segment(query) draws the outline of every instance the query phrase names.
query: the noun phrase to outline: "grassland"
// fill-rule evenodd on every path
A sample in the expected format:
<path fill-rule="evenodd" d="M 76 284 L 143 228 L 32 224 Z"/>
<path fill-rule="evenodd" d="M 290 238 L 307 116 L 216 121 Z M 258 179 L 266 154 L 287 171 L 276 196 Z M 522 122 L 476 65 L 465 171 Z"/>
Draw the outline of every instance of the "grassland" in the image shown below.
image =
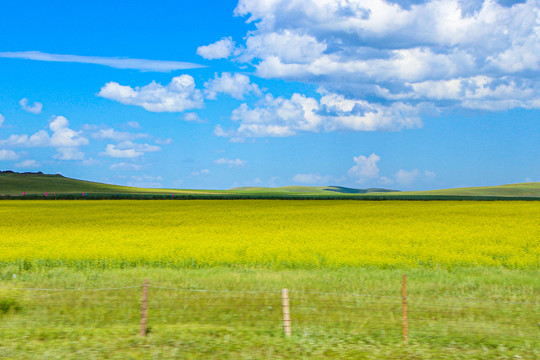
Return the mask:
<path fill-rule="evenodd" d="M 478 202 L 468 201 L 405 202 L 224 200 L 164 201 L 106 200 L 100 201 L 0 201 L 0 359 L 178 359 L 338 359 L 536 359 L 540 357 L 540 227 L 540 202 Z M 150 278 L 149 337 L 138 337 L 141 288 L 89 291 L 27 289 L 121 288 L 140 285 L 145 278 Z M 403 272 L 408 275 L 409 345 L 402 344 L 400 283 Z M 285 338 L 281 325 L 280 289 L 290 289 L 294 336 Z"/>
<path fill-rule="evenodd" d="M 222 267 L 203 269 L 173 269 L 140 267 L 125 269 L 35 268 L 29 271 L 11 264 L 0 269 L 0 302 L 4 299 L 14 300 L 19 308 L 0 315 L 0 358 L 6 359 L 274 359 L 537 359 L 540 355 L 540 338 L 537 324 L 540 313 L 538 271 L 475 267 L 452 269 L 389 269 L 363 268 L 278 270 Z M 141 288 L 98 291 L 44 291 L 12 290 L 16 288 L 110 288 L 141 284 L 144 278 L 149 278 L 152 285 L 166 288 L 149 288 L 148 319 L 150 334 L 144 339 L 139 334 Z M 403 271 L 408 274 L 409 340 L 407 347 L 402 344 L 400 282 Z M 286 339 L 281 326 L 280 290 L 284 287 L 290 289 L 293 337 Z M 363 294 L 367 296 L 321 295 L 313 292 Z M 224 292 L 201 292 L 203 288 Z M 237 290 L 266 292 L 241 292 Z M 188 289 L 177 291 L 169 288 Z"/>
<path fill-rule="evenodd" d="M 380 200 L 393 199 L 416 200 L 462 200 L 533 199 L 540 200 L 540 183 L 531 183 L 513 184 L 498 186 L 450 189 L 410 192 L 402 192 L 394 190 L 374 188 L 364 189 L 355 189 L 336 186 L 288 186 L 271 188 L 259 187 L 244 187 L 225 190 L 171 189 L 152 189 L 121 186 L 78 180 L 64 177 L 60 175 L 48 175 L 48 174 L 0 172 L 0 199 L 43 198 L 45 193 L 49 194 L 48 198 L 59 198 L 68 199 L 81 198 L 82 193 L 89 194 L 88 199 L 101 198 L 140 198 L 143 194 L 147 199 L 169 197 L 173 194 L 178 198 L 288 198 L 353 199 Z"/>

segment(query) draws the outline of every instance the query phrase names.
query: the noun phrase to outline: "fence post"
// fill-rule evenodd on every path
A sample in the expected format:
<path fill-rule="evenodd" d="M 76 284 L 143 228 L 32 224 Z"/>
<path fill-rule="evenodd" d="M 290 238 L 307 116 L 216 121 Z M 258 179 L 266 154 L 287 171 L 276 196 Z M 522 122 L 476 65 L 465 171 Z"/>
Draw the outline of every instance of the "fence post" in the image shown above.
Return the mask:
<path fill-rule="evenodd" d="M 147 314 L 148 294 L 148 290 L 149 280 L 145 278 L 143 286 L 142 302 L 141 307 L 141 314 L 140 335 L 142 336 L 146 336 L 147 334 Z"/>
<path fill-rule="evenodd" d="M 402 300 L 402 305 L 403 327 L 403 340 L 404 344 L 406 344 L 408 340 L 408 324 L 407 303 L 407 293 L 406 274 L 404 274 L 402 278 L 402 286 L 401 290 Z"/>
<path fill-rule="evenodd" d="M 284 332 L 286 336 L 291 336 L 291 325 L 290 310 L 289 301 L 288 290 L 284 288 L 283 290 L 282 288 L 282 302 L 283 314 Z"/>

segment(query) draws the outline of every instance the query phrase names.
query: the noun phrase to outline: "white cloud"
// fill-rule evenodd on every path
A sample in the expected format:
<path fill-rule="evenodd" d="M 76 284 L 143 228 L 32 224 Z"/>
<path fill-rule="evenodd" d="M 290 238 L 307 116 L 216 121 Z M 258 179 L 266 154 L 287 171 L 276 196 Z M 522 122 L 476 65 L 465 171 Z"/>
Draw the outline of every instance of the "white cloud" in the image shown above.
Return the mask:
<path fill-rule="evenodd" d="M 62 62 L 81 63 L 102 65 L 122 69 L 134 69 L 142 71 L 169 72 L 175 70 L 200 68 L 205 66 L 187 62 L 168 61 L 156 60 L 138 59 L 107 57 L 84 56 L 61 54 L 50 54 L 37 51 L 26 51 L 24 52 L 0 52 L 0 58 L 11 58 L 53 62 Z"/>
<path fill-rule="evenodd" d="M 285 30 L 282 32 L 276 32 L 264 33 L 259 36 L 248 36 L 246 43 L 246 48 L 245 60 L 256 58 L 262 59 L 271 58 L 277 58 L 286 63 L 307 64 L 321 57 L 327 48 L 325 43 L 319 43 L 315 37 L 308 35 L 303 35 L 295 33 L 289 30 Z"/>
<path fill-rule="evenodd" d="M 377 164 L 381 157 L 373 153 L 368 157 L 361 155 L 353 158 L 355 165 L 347 171 L 348 176 L 357 182 L 362 183 L 366 181 L 378 178 L 379 174 L 379 169 Z"/>
<path fill-rule="evenodd" d="M 116 163 L 112 164 L 109 166 L 109 170 L 131 171 L 137 171 L 142 169 L 142 166 L 137 164 L 121 162 L 122 163 Z"/>
<path fill-rule="evenodd" d="M 121 149 L 117 148 L 117 146 L 113 144 L 108 144 L 106 147 L 105 151 L 100 153 L 99 155 L 104 156 L 108 156 L 114 158 L 134 158 L 139 157 L 143 155 L 143 152 L 136 151 L 136 150 L 132 148 L 130 149 Z"/>
<path fill-rule="evenodd" d="M 78 148 L 89 143 L 88 139 L 82 136 L 80 131 L 75 131 L 69 127 L 69 122 L 64 116 L 56 116 L 49 122 L 49 128 L 51 131 L 51 136 L 46 130 L 41 130 L 30 136 L 26 134 L 19 135 L 13 134 L 8 139 L 0 140 L 0 145 L 15 147 L 52 147 L 56 148 L 57 152 L 53 157 L 60 160 L 82 160 L 85 156 Z"/>
<path fill-rule="evenodd" d="M 141 128 L 139 123 L 136 121 L 129 121 L 128 120 L 127 125 L 132 128 L 139 129 Z"/>
<path fill-rule="evenodd" d="M 154 152 L 162 150 L 159 146 L 147 144 L 146 143 L 142 144 L 134 143 L 130 141 L 123 141 L 118 144 L 118 147 L 121 149 L 129 148 L 133 148 L 137 150 L 137 151 L 148 152 Z"/>
<path fill-rule="evenodd" d="M 321 175 L 314 173 L 305 173 L 297 174 L 291 179 L 297 183 L 315 185 L 325 185 L 340 184 L 354 182 L 359 184 L 363 184 L 369 181 L 370 183 L 379 184 L 386 186 L 396 183 L 403 185 L 408 186 L 418 181 L 427 182 L 432 180 L 437 176 L 434 172 L 426 169 L 422 174 L 418 169 L 409 171 L 402 169 L 398 170 L 392 177 L 384 176 L 380 176 L 380 171 L 377 163 L 382 159 L 374 153 L 368 156 L 361 155 L 353 157 L 354 165 L 348 171 L 346 176 L 337 177 L 330 175 Z"/>
<path fill-rule="evenodd" d="M 38 102 L 34 102 L 31 106 L 29 103 L 29 100 L 26 98 L 22 98 L 19 103 L 23 110 L 30 113 L 36 114 L 40 114 L 42 110 L 43 106 L 43 104 Z"/>
<path fill-rule="evenodd" d="M 194 172 L 191 173 L 191 176 L 199 176 L 208 175 L 210 174 L 210 170 L 208 169 L 202 169 L 202 170 Z"/>
<path fill-rule="evenodd" d="M 52 157 L 59 160 L 83 160 L 85 155 L 82 151 L 75 147 L 61 147 L 57 148 L 57 154 L 56 154 Z"/>
<path fill-rule="evenodd" d="M 114 158 L 136 158 L 142 156 L 147 152 L 154 152 L 159 151 L 162 149 L 158 146 L 146 144 L 142 144 L 134 143 L 130 141 L 119 142 L 117 145 L 112 144 L 108 144 L 105 149 L 105 151 L 100 153 L 101 156 L 106 156 Z"/>
<path fill-rule="evenodd" d="M 417 181 L 429 181 L 435 179 L 436 175 L 433 171 L 425 170 L 422 174 L 418 169 L 414 169 L 409 171 L 403 169 L 399 169 L 394 176 L 396 182 L 403 185 L 410 185 Z"/>
<path fill-rule="evenodd" d="M 540 108 L 540 103 L 538 99 L 540 92 L 540 83 L 508 76 L 497 78 L 486 76 L 475 76 L 466 78 L 457 78 L 449 80 L 431 80 L 415 83 L 406 83 L 407 89 L 399 93 L 393 93 L 382 87 L 377 88 L 378 95 L 391 100 L 404 99 L 448 100 L 458 102 L 462 107 L 469 108 L 499 111 L 514 108 Z"/>
<path fill-rule="evenodd" d="M 173 78 L 169 84 L 165 86 L 154 82 L 142 87 L 136 87 L 124 86 L 114 82 L 110 82 L 105 85 L 98 94 L 98 96 L 119 102 L 123 104 L 140 106 L 149 111 L 154 112 L 181 112 L 185 110 L 203 107 L 203 98 L 200 90 L 196 89 L 194 79 L 189 75 L 182 75 Z"/>
<path fill-rule="evenodd" d="M 409 171 L 402 169 L 401 169 L 396 172 L 395 176 L 394 176 L 397 183 L 405 185 L 409 185 L 412 184 L 419 175 L 419 173 L 418 169 L 416 169 Z"/>
<path fill-rule="evenodd" d="M 19 157 L 19 155 L 13 151 L 12 150 L 0 149 L 0 161 L 6 161 L 17 160 Z"/>
<path fill-rule="evenodd" d="M 235 46 L 233 41 L 231 37 L 227 37 L 213 43 L 205 46 L 201 46 L 197 48 L 197 54 L 201 56 L 206 59 L 216 59 L 227 58 L 233 53 Z"/>
<path fill-rule="evenodd" d="M 92 137 L 96 139 L 109 139 L 117 141 L 123 141 L 132 140 L 140 138 L 148 138 L 150 135 L 143 133 L 133 133 L 118 131 L 111 128 L 101 129 L 98 131 L 91 134 Z"/>
<path fill-rule="evenodd" d="M 13 134 L 9 138 L 4 140 L 0 140 L 0 145 L 3 145 L 15 147 L 43 147 L 50 146 L 50 138 L 48 132 L 41 130 L 30 136 L 26 134 L 19 135 Z"/>
<path fill-rule="evenodd" d="M 195 122 L 200 123 L 205 122 L 197 115 L 199 114 L 195 113 L 191 112 L 193 113 L 185 113 L 183 117 L 183 120 L 190 122 Z"/>
<path fill-rule="evenodd" d="M 436 177 L 436 173 L 432 171 L 426 169 L 424 172 L 424 177 L 429 180 L 431 180 L 435 178 Z"/>
<path fill-rule="evenodd" d="M 160 181 L 164 179 L 160 176 L 143 175 L 141 176 L 132 176 L 131 178 L 133 181 L 128 182 L 128 186 L 140 187 L 147 188 L 161 188 L 162 186 L 161 182 Z"/>
<path fill-rule="evenodd" d="M 216 72 L 214 79 L 210 79 L 209 81 L 204 83 L 206 97 L 210 99 L 215 99 L 219 93 L 227 94 L 236 99 L 243 99 L 245 95 L 251 92 L 261 96 L 261 92 L 259 88 L 256 84 L 251 83 L 249 77 L 245 75 L 237 73 L 233 75 L 227 72 L 223 72 L 220 78 Z"/>
<path fill-rule="evenodd" d="M 33 169 L 41 167 L 41 164 L 35 160 L 25 160 L 15 164 L 14 166 L 20 168 L 29 168 Z"/>
<path fill-rule="evenodd" d="M 214 162 L 219 165 L 225 165 L 239 167 L 243 166 L 247 164 L 247 161 L 245 160 L 240 159 L 236 158 L 237 159 L 231 159 L 221 158 L 214 161 Z"/>
<path fill-rule="evenodd" d="M 340 130 L 365 131 L 393 131 L 422 127 L 420 114 L 428 105 L 421 103 L 414 106 L 399 102 L 395 102 L 388 106 L 355 99 L 349 99 L 334 93 L 328 93 L 322 96 L 319 101 L 314 98 L 295 93 L 288 99 L 281 97 L 275 98 L 267 94 L 254 108 L 250 108 L 247 104 L 243 104 L 232 112 L 231 119 L 240 123 L 236 130 L 226 130 L 221 126 L 217 125 L 213 133 L 217 136 L 238 138 L 251 137 L 280 137 L 291 136 L 301 132 L 326 132 Z"/>
<path fill-rule="evenodd" d="M 155 143 L 161 145 L 166 145 L 171 144 L 173 140 L 172 139 L 172 138 L 163 139 L 159 138 L 155 140 Z"/>
<path fill-rule="evenodd" d="M 512 108 L 540 108 L 540 3 L 536 0 L 528 0 L 503 4 L 494 0 L 463 1 L 459 0 L 433 0 L 406 2 L 382 0 L 294 0 L 240 0 L 235 10 L 235 15 L 248 17 L 247 22 L 256 26 L 246 34 L 245 46 L 239 46 L 236 60 L 254 65 L 257 75 L 267 78 L 277 78 L 304 82 L 322 86 L 333 93 L 349 98 L 362 99 L 377 97 L 387 99 L 385 106 L 397 101 L 414 106 L 418 99 L 429 99 L 439 107 L 456 106 L 496 111 Z"/>
<path fill-rule="evenodd" d="M 1 114 L 0 115 L 0 127 L 2 127 L 4 120 L 5 122 L 5 117 Z"/>
<path fill-rule="evenodd" d="M 69 128 L 69 122 L 65 117 L 61 116 L 57 116 L 49 123 L 49 127 L 52 132 L 52 136 L 50 138 L 50 145 L 54 147 L 60 147 L 64 148 L 71 147 L 78 147 L 89 143 L 88 139 L 82 137 L 80 131 L 75 131 Z"/>

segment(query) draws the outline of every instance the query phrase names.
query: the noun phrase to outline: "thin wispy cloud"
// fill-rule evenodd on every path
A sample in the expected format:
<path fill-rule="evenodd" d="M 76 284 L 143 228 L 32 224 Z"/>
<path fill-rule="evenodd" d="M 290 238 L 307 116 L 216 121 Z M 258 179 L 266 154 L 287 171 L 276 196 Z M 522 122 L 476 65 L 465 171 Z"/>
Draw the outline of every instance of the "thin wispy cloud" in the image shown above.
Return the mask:
<path fill-rule="evenodd" d="M 133 69 L 142 71 L 165 72 L 170 72 L 176 70 L 192 69 L 205 67 L 197 63 L 157 60 L 139 59 L 112 57 L 86 56 L 63 54 L 52 54 L 35 51 L 25 51 L 23 52 L 0 52 L 0 57 L 5 58 L 22 59 L 40 61 L 78 63 L 101 65 L 121 69 Z"/>
<path fill-rule="evenodd" d="M 44 104 L 37 102 L 32 103 L 34 104 L 30 104 L 29 100 L 26 98 L 22 98 L 19 103 L 23 110 L 30 113 L 36 114 L 40 114 L 42 110 Z"/>

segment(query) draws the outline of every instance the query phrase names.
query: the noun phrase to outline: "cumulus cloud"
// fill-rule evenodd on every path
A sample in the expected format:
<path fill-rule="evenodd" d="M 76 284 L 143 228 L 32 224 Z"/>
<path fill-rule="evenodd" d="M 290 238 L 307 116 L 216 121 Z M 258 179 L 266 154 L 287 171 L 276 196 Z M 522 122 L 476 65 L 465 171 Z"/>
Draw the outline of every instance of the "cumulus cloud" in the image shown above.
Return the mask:
<path fill-rule="evenodd" d="M 231 37 L 227 37 L 213 43 L 205 46 L 201 46 L 197 48 L 197 54 L 201 56 L 206 59 L 216 59 L 227 58 L 234 52 L 235 45 Z"/>
<path fill-rule="evenodd" d="M 49 123 L 49 127 L 52 132 L 50 139 L 50 145 L 54 147 L 61 148 L 77 147 L 89 144 L 89 142 L 87 138 L 80 136 L 81 132 L 70 129 L 68 120 L 62 116 L 57 116 Z"/>
<path fill-rule="evenodd" d="M 106 156 L 114 158 L 134 158 L 139 157 L 143 155 L 143 152 L 136 151 L 136 150 L 132 148 L 128 149 L 119 149 L 116 145 L 112 144 L 108 144 L 106 147 L 105 151 L 100 153 L 99 155 L 104 156 Z"/>
<path fill-rule="evenodd" d="M 19 135 L 15 134 L 11 135 L 8 139 L 0 140 L 0 145 L 15 147 L 52 147 L 56 148 L 57 152 L 53 157 L 60 160 L 80 160 L 84 158 L 84 154 L 79 149 L 80 146 L 88 145 L 88 139 L 82 136 L 80 131 L 75 131 L 69 127 L 69 122 L 64 116 L 55 116 L 49 123 L 50 135 L 46 130 L 41 130 L 30 136 L 26 134 Z"/>
<path fill-rule="evenodd" d="M 182 75 L 173 78 L 169 84 L 165 86 L 155 82 L 149 84 L 141 87 L 133 87 L 121 85 L 115 82 L 110 82 L 103 86 L 98 94 L 98 96 L 119 102 L 123 104 L 140 106 L 149 111 L 154 112 L 180 112 L 191 109 L 199 108 L 203 108 L 203 97 L 200 90 L 196 89 L 194 79 L 189 75 Z"/>
<path fill-rule="evenodd" d="M 32 135 L 23 134 L 21 135 L 13 134 L 8 138 L 0 141 L 0 145 L 15 147 L 43 147 L 50 146 L 50 138 L 48 132 L 41 130 Z"/>
<path fill-rule="evenodd" d="M 387 105 L 372 103 L 362 100 L 350 99 L 335 93 L 327 93 L 319 100 L 296 93 L 289 99 L 281 97 L 276 98 L 268 94 L 253 108 L 244 103 L 232 112 L 231 119 L 240 123 L 237 129 L 227 130 L 218 125 L 213 132 L 217 136 L 237 138 L 248 137 L 262 137 L 266 136 L 279 137 L 291 136 L 301 132 L 326 132 L 338 130 L 369 131 L 393 131 L 416 128 L 422 126 L 420 115 L 426 106 L 422 103 L 413 106 L 401 102 L 397 102 Z"/>
<path fill-rule="evenodd" d="M 42 110 L 44 104 L 37 102 L 32 103 L 34 104 L 30 104 L 28 99 L 26 98 L 22 98 L 19 103 L 23 110 L 30 113 L 36 114 L 40 114 Z"/>
<path fill-rule="evenodd" d="M 238 159 L 240 158 L 232 159 L 221 158 L 214 161 L 214 162 L 219 165 L 227 165 L 233 167 L 239 167 L 243 166 L 247 164 L 247 162 L 246 160 Z"/>
<path fill-rule="evenodd" d="M 349 169 L 347 173 L 350 178 L 359 183 L 378 178 L 379 174 L 379 169 L 377 164 L 380 159 L 380 157 L 374 153 L 367 157 L 362 155 L 353 158 L 355 165 Z"/>
<path fill-rule="evenodd" d="M 162 150 L 159 146 L 147 144 L 146 143 L 142 144 L 136 143 L 129 141 L 125 141 L 118 144 L 119 149 L 120 148 L 133 148 L 139 151 L 146 152 L 154 152 Z"/>
<path fill-rule="evenodd" d="M 251 83 L 249 77 L 245 75 L 237 73 L 233 75 L 227 72 L 223 72 L 220 78 L 216 72 L 214 79 L 210 79 L 209 81 L 204 83 L 206 97 L 210 99 L 215 99 L 219 93 L 227 94 L 236 99 L 243 100 L 245 95 L 251 92 L 261 96 L 261 92 L 259 88 L 256 84 Z"/>
<path fill-rule="evenodd" d="M 147 138 L 150 136 L 145 133 L 134 133 L 118 131 L 111 128 L 107 128 L 105 129 L 101 129 L 98 131 L 91 134 L 92 138 L 97 139 L 103 140 L 104 139 L 108 139 L 118 141 L 125 141 L 132 140 L 140 138 Z"/>
<path fill-rule="evenodd" d="M 147 144 L 142 144 L 134 143 L 130 141 L 125 141 L 117 144 L 107 144 L 105 151 L 100 153 L 99 155 L 104 156 L 115 158 L 136 158 L 142 156 L 147 152 L 154 152 L 159 151 L 162 149 L 158 146 Z"/>
<path fill-rule="evenodd" d="M 352 183 L 363 184 L 367 183 L 387 186 L 395 183 L 406 186 L 409 186 L 417 182 L 428 182 L 433 180 L 437 176 L 434 172 L 426 169 L 423 173 L 417 169 L 411 170 L 400 169 L 393 175 L 385 176 L 381 176 L 378 164 L 381 159 L 378 155 L 373 153 L 368 156 L 361 155 L 353 157 L 354 164 L 347 172 L 346 176 L 337 177 L 330 175 L 322 175 L 314 173 L 303 173 L 297 174 L 291 179 L 296 183 L 313 185 L 317 184 L 321 185 L 340 184 Z"/>
<path fill-rule="evenodd" d="M 62 62 L 81 63 L 102 65 L 122 69 L 134 69 L 142 71 L 169 72 L 174 70 L 200 68 L 204 66 L 187 62 L 154 60 L 122 58 L 72 55 L 62 54 L 52 54 L 35 51 L 26 51 L 24 52 L 0 52 L 0 58 L 8 58 L 23 59 L 52 62 Z"/>
<path fill-rule="evenodd" d="M 235 10 L 235 15 L 247 17 L 247 22 L 256 26 L 246 34 L 245 46 L 238 47 L 237 61 L 254 64 L 258 76 L 306 82 L 321 86 L 334 93 L 353 99 L 379 98 L 391 103 L 398 101 L 410 107 L 425 98 L 440 107 L 455 106 L 496 111 L 512 108 L 540 108 L 540 6 L 537 0 L 527 0 L 506 4 L 492 0 L 465 1 L 455 0 L 436 0 L 405 2 L 382 0 L 365 1 L 317 0 L 240 0 Z"/>
<path fill-rule="evenodd" d="M 34 160 L 28 159 L 15 164 L 14 166 L 18 168 L 29 168 L 33 169 L 41 167 L 41 165 L 38 161 Z"/>
<path fill-rule="evenodd" d="M 0 161 L 4 161 L 17 160 L 19 157 L 19 155 L 13 151 L 12 150 L 0 149 Z"/>

